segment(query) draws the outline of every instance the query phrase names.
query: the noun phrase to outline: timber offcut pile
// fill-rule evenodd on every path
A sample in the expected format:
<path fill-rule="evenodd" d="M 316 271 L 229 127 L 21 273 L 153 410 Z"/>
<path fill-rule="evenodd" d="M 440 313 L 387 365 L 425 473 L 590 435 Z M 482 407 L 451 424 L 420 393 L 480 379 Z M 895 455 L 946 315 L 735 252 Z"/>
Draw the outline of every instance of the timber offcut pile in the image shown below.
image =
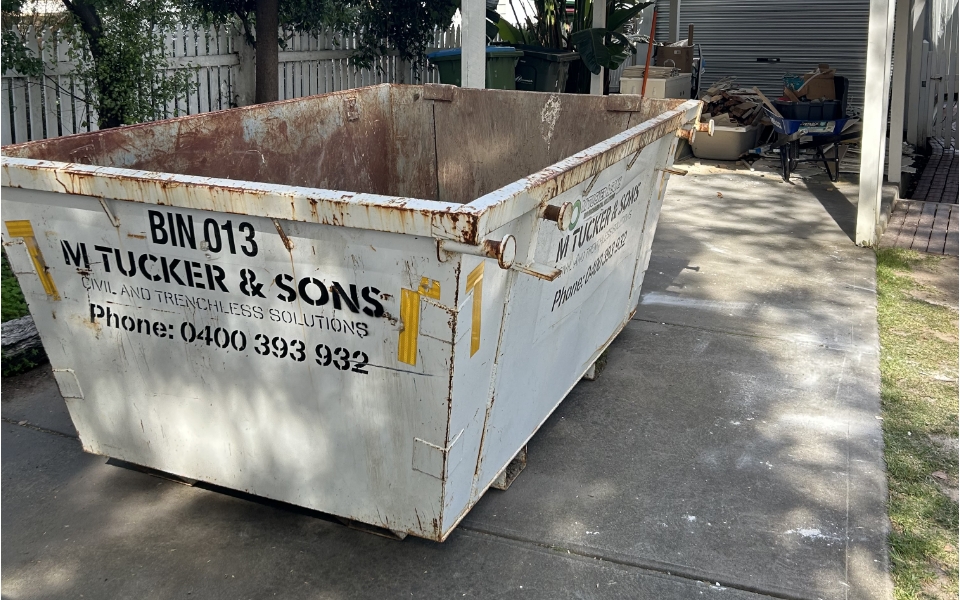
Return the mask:
<path fill-rule="evenodd" d="M 32 316 L 28 315 L 17 319 L 2 323 L 2 368 L 0 368 L 4 377 L 25 371 L 48 361 Z"/>
<path fill-rule="evenodd" d="M 700 99 L 706 104 L 703 113 L 705 118 L 714 118 L 715 124 L 719 125 L 728 120 L 734 125 L 741 126 L 748 126 L 761 121 L 764 117 L 763 102 L 753 90 L 738 88 L 735 77 L 728 77 L 719 80 L 703 93 Z"/>

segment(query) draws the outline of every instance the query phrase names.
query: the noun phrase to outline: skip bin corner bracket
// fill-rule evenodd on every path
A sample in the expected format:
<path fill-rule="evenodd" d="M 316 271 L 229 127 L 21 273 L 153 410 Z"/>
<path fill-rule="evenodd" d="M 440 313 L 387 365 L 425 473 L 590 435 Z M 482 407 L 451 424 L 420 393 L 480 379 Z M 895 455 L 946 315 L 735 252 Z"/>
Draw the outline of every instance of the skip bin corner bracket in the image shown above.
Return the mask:
<path fill-rule="evenodd" d="M 62 397 L 66 399 L 76 399 L 83 400 L 84 396 L 78 380 L 73 369 L 53 369 L 53 373 Z"/>

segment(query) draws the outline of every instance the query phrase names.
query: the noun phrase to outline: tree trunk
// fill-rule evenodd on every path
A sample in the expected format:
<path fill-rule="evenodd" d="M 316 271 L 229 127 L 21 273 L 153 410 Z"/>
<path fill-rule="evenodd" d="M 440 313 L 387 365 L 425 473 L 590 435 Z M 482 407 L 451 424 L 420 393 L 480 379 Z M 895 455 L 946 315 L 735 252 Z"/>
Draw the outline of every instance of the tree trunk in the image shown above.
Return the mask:
<path fill-rule="evenodd" d="M 256 78 L 255 103 L 271 102 L 278 100 L 278 63 L 279 59 L 278 40 L 278 0 L 257 0 L 256 5 Z"/>
<path fill-rule="evenodd" d="M 86 0 L 64 0 L 64 4 L 79 22 L 82 30 L 88 42 L 93 62 L 96 68 L 95 84 L 97 89 L 98 126 L 100 130 L 119 126 L 124 124 L 124 105 L 122 99 L 122 95 L 119 90 L 114 90 L 111 80 L 100 76 L 100 72 L 103 67 L 104 50 L 102 46 L 103 36 L 103 28 L 101 19 L 94 5 Z"/>

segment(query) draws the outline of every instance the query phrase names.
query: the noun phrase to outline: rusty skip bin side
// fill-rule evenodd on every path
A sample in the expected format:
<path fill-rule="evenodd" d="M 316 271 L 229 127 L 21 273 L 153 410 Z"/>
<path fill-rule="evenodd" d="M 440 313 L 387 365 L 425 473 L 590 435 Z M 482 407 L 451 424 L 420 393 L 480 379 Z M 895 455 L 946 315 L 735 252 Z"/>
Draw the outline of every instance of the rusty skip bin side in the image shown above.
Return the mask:
<path fill-rule="evenodd" d="M 440 96 L 451 100 L 427 100 L 422 86 L 387 85 L 200 115 L 5 147 L 2 162 L 2 185 L 147 203 L 433 237 L 477 245 L 489 233 L 641 148 L 699 114 L 698 101 L 627 100 L 619 97 L 564 96 L 562 109 L 556 95 L 445 88 Z M 528 111 L 512 110 L 505 103 L 543 105 L 541 121 L 531 124 Z"/>

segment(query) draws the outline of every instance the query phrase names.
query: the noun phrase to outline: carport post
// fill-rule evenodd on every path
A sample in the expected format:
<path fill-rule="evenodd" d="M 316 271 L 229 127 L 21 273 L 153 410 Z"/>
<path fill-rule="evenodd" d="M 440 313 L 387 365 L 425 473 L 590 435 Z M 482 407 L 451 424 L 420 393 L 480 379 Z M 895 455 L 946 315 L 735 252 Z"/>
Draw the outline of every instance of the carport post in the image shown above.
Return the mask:
<path fill-rule="evenodd" d="M 461 79 L 462 87 L 480 89 L 485 88 L 486 50 L 486 5 L 485 0 L 462 0 L 461 7 L 462 26 L 461 33 L 462 44 L 461 57 Z"/>
<path fill-rule="evenodd" d="M 897 0 L 894 35 L 894 42 L 895 46 L 893 54 L 894 59 L 890 115 L 889 156 L 887 173 L 888 181 L 892 183 L 899 183 L 901 179 L 902 157 L 902 146 L 904 131 L 904 121 L 906 93 L 905 88 L 909 42 L 909 34 L 910 0 Z"/>
<path fill-rule="evenodd" d="M 888 98 L 890 85 L 890 72 L 889 68 L 892 52 L 892 40 L 895 0 L 871 0 L 869 13 L 865 91 L 858 206 L 856 233 L 856 244 L 863 246 L 872 246 L 878 241 L 879 233 L 886 139 Z"/>
<path fill-rule="evenodd" d="M 669 28 L 668 43 L 674 43 L 679 40 L 680 30 L 680 25 L 679 12 L 681 0 L 670 0 L 669 7 Z"/>
<path fill-rule="evenodd" d="M 593 7 L 592 24 L 593 28 L 602 28 L 606 26 L 606 0 L 594 0 Z M 606 69 L 601 69 L 600 74 L 591 76 L 590 94 L 595 95 L 603 95 L 604 87 L 604 78 L 607 74 Z"/>

